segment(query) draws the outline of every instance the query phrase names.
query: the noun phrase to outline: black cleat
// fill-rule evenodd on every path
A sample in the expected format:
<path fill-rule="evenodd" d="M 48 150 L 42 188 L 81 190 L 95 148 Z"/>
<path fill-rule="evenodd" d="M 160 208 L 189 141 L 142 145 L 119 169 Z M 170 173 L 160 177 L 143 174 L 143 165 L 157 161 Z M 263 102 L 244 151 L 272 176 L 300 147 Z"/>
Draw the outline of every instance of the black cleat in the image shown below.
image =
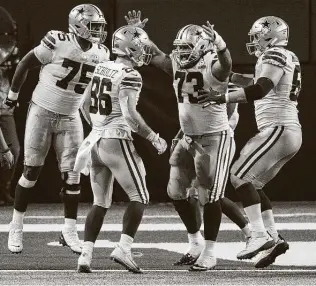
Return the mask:
<path fill-rule="evenodd" d="M 189 265 L 193 265 L 196 261 L 198 259 L 198 255 L 197 257 L 193 257 L 190 253 L 187 253 L 185 254 L 176 262 L 172 264 L 176 266 Z"/>

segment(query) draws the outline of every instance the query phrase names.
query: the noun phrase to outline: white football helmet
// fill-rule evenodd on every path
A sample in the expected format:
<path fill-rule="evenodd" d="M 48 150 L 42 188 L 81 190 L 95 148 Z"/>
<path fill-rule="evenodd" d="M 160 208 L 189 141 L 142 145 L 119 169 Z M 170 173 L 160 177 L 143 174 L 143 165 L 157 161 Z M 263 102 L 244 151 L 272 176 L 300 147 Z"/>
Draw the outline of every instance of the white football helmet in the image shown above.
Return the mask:
<path fill-rule="evenodd" d="M 148 65 L 150 62 L 152 57 L 151 50 L 151 43 L 147 34 L 143 29 L 137 27 L 129 26 L 123 26 L 115 31 L 112 37 L 112 52 L 120 56 L 127 56 L 133 61 L 134 65 L 139 67 L 143 65 Z"/>
<path fill-rule="evenodd" d="M 105 41 L 107 34 L 106 26 L 107 26 L 104 16 L 101 10 L 97 6 L 90 4 L 82 4 L 75 7 L 70 11 L 69 16 L 69 31 L 91 42 L 96 43 L 101 43 Z"/>
<path fill-rule="evenodd" d="M 204 55 L 209 51 L 214 49 L 211 39 L 207 36 L 202 27 L 197 25 L 189 24 L 178 31 L 176 38 L 173 43 L 174 47 L 173 53 L 177 62 L 181 68 L 187 68 L 195 65 L 203 55 Z"/>
<path fill-rule="evenodd" d="M 258 57 L 267 49 L 276 46 L 285 46 L 288 44 L 289 32 L 289 28 L 285 21 L 278 17 L 272 16 L 267 16 L 259 19 L 253 24 L 248 34 L 250 37 L 250 43 L 246 43 L 247 50 L 250 55 L 254 54 Z"/>

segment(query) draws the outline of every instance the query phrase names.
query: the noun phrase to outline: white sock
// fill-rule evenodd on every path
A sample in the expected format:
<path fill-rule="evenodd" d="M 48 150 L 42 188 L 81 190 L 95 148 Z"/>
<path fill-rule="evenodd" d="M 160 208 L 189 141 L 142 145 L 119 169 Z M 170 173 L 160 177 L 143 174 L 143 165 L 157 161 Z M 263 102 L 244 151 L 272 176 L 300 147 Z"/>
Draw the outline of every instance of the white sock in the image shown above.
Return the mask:
<path fill-rule="evenodd" d="M 243 228 L 241 230 L 246 238 L 252 237 L 251 236 L 251 232 L 249 224 L 245 224 L 247 225 Z"/>
<path fill-rule="evenodd" d="M 262 216 L 264 224 L 266 229 L 272 237 L 273 238 L 275 242 L 277 242 L 279 238 L 278 237 L 278 233 L 274 219 L 272 210 L 271 209 L 265 210 L 267 211 L 262 212 Z"/>
<path fill-rule="evenodd" d="M 76 227 L 76 219 L 73 219 L 65 218 L 64 225 L 65 228 L 70 229 L 75 229 Z"/>
<path fill-rule="evenodd" d="M 87 253 L 91 255 L 92 256 L 94 245 L 94 243 L 90 241 L 85 241 L 83 244 L 82 253 Z"/>
<path fill-rule="evenodd" d="M 215 246 L 216 242 L 211 240 L 205 240 L 205 245 L 200 257 L 210 257 L 215 256 L 214 254 Z"/>
<path fill-rule="evenodd" d="M 119 243 L 122 248 L 126 251 L 131 251 L 132 244 L 134 239 L 128 235 L 124 234 L 121 234 L 120 240 Z"/>
<path fill-rule="evenodd" d="M 17 225 L 23 227 L 23 221 L 25 213 L 26 212 L 21 212 L 16 210 L 15 208 L 13 211 L 13 213 L 12 222 Z"/>
<path fill-rule="evenodd" d="M 200 231 L 197 232 L 193 234 L 188 233 L 188 240 L 190 245 L 200 244 L 200 243 L 204 241 L 204 237 L 202 235 Z"/>
<path fill-rule="evenodd" d="M 260 203 L 258 204 L 252 205 L 244 208 L 246 214 L 249 220 L 253 231 L 256 232 L 266 232 L 261 214 L 261 205 Z"/>

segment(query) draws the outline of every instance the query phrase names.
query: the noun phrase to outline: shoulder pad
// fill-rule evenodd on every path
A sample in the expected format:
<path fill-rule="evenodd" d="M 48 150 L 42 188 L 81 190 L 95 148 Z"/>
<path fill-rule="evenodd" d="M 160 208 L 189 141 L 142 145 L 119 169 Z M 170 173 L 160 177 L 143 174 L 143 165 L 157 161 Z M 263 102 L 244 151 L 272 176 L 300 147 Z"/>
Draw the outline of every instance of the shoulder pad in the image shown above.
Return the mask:
<path fill-rule="evenodd" d="M 288 55 L 284 49 L 274 48 L 273 48 L 268 50 L 263 54 L 262 61 L 262 63 L 266 63 L 281 67 L 287 66 L 286 65 Z"/>
<path fill-rule="evenodd" d="M 45 47 L 51 50 L 55 50 L 56 46 L 57 46 L 58 42 L 65 41 L 67 40 L 70 41 L 70 38 L 68 34 L 62 31 L 52 30 L 51 30 L 44 36 L 41 42 Z"/>

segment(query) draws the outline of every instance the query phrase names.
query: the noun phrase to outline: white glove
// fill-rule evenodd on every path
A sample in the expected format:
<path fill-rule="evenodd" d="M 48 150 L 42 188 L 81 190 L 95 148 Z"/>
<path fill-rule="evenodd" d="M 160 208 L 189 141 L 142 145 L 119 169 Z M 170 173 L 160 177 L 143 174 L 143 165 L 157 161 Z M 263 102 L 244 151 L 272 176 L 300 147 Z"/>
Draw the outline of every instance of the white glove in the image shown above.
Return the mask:
<path fill-rule="evenodd" d="M 221 51 L 225 49 L 226 48 L 226 44 L 222 37 L 213 29 L 214 25 L 211 25 L 209 21 L 207 21 L 206 25 L 202 25 L 204 31 L 210 38 L 215 47 L 216 47 L 217 51 Z"/>
<path fill-rule="evenodd" d="M 162 138 L 160 138 L 158 132 L 157 134 L 153 132 L 149 134 L 146 139 L 150 141 L 154 147 L 158 150 L 158 153 L 159 155 L 164 153 L 165 152 L 167 148 L 167 144 L 165 140 Z"/>
<path fill-rule="evenodd" d="M 14 159 L 13 155 L 10 150 L 11 149 L 8 149 L 0 153 L 0 164 L 1 168 L 2 168 L 6 170 L 11 169 L 14 163 Z"/>
<path fill-rule="evenodd" d="M 133 12 L 129 11 L 128 12 L 128 16 L 124 16 L 125 19 L 128 25 L 131 26 L 138 27 L 143 29 L 145 26 L 148 20 L 148 18 L 145 18 L 142 22 L 141 19 L 141 11 L 137 11 L 137 14 L 135 10 L 131 11 Z"/>

